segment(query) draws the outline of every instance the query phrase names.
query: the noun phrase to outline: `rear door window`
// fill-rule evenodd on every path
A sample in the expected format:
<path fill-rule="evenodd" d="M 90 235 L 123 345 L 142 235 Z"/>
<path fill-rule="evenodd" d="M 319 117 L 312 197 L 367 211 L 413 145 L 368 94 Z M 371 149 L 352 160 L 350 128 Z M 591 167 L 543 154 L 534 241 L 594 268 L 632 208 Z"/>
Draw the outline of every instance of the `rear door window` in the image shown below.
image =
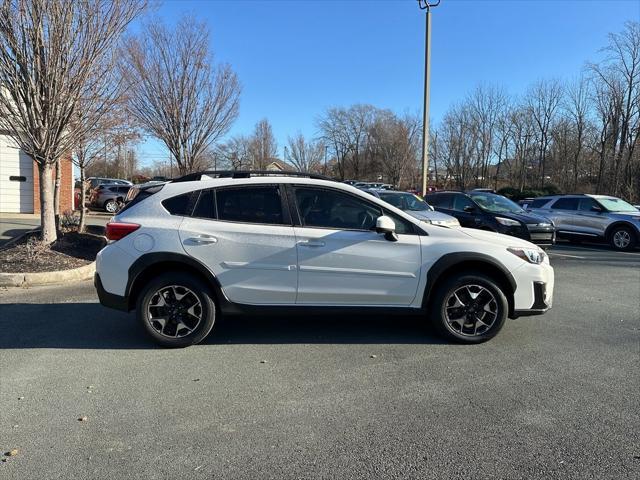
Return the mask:
<path fill-rule="evenodd" d="M 551 208 L 555 210 L 578 210 L 579 198 L 560 198 L 553 204 Z"/>
<path fill-rule="evenodd" d="M 284 224 L 283 208 L 279 186 L 247 186 L 236 188 L 221 188 L 216 191 L 216 200 L 218 220 L 248 223 L 263 224 Z"/>
<path fill-rule="evenodd" d="M 528 208 L 541 208 L 549 202 L 549 200 L 547 199 L 536 199 L 528 203 Z"/>

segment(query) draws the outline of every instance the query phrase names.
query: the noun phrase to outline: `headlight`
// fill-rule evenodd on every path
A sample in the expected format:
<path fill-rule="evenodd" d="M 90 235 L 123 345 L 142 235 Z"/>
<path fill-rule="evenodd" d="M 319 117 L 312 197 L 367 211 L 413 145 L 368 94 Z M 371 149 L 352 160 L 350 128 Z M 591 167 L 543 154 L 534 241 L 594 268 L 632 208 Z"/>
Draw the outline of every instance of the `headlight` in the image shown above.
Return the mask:
<path fill-rule="evenodd" d="M 547 256 L 545 252 L 538 248 L 536 249 L 530 248 L 514 247 L 510 247 L 506 249 L 513 254 L 528 262 L 532 264 L 539 264 L 543 263 Z"/>
<path fill-rule="evenodd" d="M 507 226 L 519 226 L 520 222 L 518 221 L 502 217 L 495 217 L 496 221 L 502 225 Z"/>

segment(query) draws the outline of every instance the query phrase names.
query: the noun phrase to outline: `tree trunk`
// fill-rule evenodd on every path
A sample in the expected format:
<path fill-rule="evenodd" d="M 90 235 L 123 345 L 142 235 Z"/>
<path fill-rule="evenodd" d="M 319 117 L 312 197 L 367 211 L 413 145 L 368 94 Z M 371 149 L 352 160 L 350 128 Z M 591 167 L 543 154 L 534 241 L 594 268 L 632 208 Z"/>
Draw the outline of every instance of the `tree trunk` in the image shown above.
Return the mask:
<path fill-rule="evenodd" d="M 85 188 L 84 184 L 85 180 L 85 168 L 83 163 L 80 168 L 80 184 L 81 188 L 80 199 L 80 217 L 78 231 L 80 233 L 84 232 L 85 226 Z"/>
<path fill-rule="evenodd" d="M 55 228 L 59 235 L 60 231 L 60 197 L 61 175 L 61 160 L 59 157 L 55 163 L 55 171 L 54 198 L 54 208 Z"/>
<path fill-rule="evenodd" d="M 57 240 L 57 234 L 56 227 L 54 203 L 53 180 L 52 176 L 53 172 L 53 164 L 47 163 L 43 165 L 39 164 L 40 209 L 42 233 L 41 238 L 43 243 L 50 244 Z"/>

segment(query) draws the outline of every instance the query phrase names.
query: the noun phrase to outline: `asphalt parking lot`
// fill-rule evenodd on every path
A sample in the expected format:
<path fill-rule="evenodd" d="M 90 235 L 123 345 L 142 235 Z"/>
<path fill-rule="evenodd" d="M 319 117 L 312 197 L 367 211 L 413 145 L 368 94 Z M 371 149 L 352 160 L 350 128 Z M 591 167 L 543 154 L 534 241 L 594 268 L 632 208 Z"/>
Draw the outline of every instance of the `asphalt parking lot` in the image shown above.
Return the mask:
<path fill-rule="evenodd" d="M 19 449 L 17 454 L 0 463 L 0 479 L 240 478 L 440 478 L 516 478 L 635 479 L 640 473 L 640 253 L 615 253 L 604 247 L 559 245 L 550 251 L 556 276 L 555 307 L 545 316 L 509 321 L 499 336 L 483 346 L 463 346 L 444 343 L 424 329 L 419 321 L 402 318 L 240 318 L 223 320 L 203 344 L 183 350 L 155 349 L 131 316 L 100 307 L 90 282 L 60 287 L 0 290 L 0 450 Z"/>

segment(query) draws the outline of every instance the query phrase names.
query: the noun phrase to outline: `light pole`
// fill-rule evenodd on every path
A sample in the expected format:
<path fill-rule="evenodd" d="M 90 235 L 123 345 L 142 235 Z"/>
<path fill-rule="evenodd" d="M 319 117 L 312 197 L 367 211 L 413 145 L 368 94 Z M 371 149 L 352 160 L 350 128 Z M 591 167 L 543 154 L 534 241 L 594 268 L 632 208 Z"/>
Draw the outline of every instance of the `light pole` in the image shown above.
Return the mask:
<path fill-rule="evenodd" d="M 422 151 L 422 194 L 427 195 L 427 184 L 429 161 L 428 157 L 429 139 L 429 114 L 430 92 L 430 67 L 431 47 L 430 43 L 431 31 L 431 9 L 439 5 L 441 0 L 437 0 L 430 2 L 427 0 L 417 0 L 421 10 L 426 10 L 425 39 L 425 63 L 424 86 L 423 121 L 422 136 L 423 140 Z"/>

